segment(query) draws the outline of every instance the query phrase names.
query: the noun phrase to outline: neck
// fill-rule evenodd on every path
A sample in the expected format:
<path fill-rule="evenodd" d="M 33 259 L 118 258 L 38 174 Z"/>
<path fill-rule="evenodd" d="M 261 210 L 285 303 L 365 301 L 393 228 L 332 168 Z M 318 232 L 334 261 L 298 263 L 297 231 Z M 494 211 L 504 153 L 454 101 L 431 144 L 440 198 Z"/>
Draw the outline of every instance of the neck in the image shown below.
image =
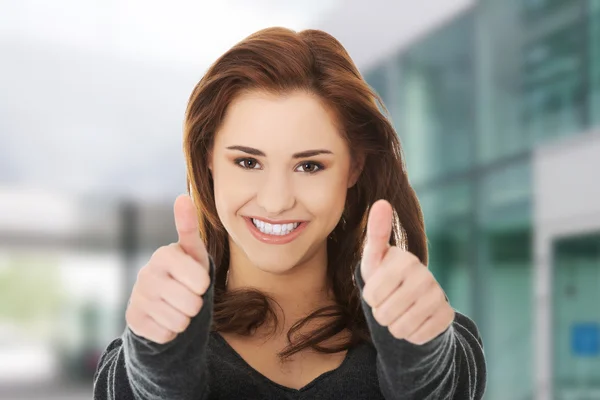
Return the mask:
<path fill-rule="evenodd" d="M 285 321 L 282 327 L 286 332 L 297 321 L 319 308 L 334 303 L 327 278 L 327 248 L 326 243 L 309 259 L 295 266 L 284 273 L 277 274 L 262 270 L 251 263 L 242 251 L 230 242 L 230 260 L 227 291 L 238 289 L 255 289 L 269 296 L 277 302 L 278 306 L 274 309 L 281 322 Z"/>

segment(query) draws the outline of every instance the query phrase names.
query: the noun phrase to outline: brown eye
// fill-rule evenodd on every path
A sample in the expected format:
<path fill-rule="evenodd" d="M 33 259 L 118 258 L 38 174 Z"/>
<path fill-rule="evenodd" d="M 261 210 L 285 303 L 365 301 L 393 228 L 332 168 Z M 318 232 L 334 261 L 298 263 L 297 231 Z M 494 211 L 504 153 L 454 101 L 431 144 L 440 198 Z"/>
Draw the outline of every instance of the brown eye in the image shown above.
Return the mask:
<path fill-rule="evenodd" d="M 242 158 L 240 159 L 236 159 L 236 164 L 245 169 L 258 169 L 261 167 L 260 166 L 257 160 L 252 158 Z"/>
<path fill-rule="evenodd" d="M 323 167 L 321 164 L 313 162 L 304 162 L 298 166 L 298 171 L 312 174 L 323 169 Z"/>

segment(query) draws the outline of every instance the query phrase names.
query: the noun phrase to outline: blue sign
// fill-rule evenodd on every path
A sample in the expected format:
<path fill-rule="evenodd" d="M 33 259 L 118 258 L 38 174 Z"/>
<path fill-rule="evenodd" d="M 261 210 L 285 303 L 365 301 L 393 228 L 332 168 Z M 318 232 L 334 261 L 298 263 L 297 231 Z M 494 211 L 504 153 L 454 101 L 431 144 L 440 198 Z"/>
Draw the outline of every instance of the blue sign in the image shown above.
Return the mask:
<path fill-rule="evenodd" d="M 572 352 L 575 356 L 584 357 L 592 357 L 600 355 L 600 323 L 587 322 L 585 323 L 577 323 L 571 326 L 571 344 Z"/>

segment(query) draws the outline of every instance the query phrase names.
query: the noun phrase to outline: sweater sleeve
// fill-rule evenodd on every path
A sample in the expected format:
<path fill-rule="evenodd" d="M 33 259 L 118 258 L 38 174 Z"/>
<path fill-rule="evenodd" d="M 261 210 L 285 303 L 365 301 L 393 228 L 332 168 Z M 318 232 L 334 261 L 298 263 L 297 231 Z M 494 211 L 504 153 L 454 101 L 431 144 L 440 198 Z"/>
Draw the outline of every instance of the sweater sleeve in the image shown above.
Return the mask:
<path fill-rule="evenodd" d="M 214 265 L 211 259 L 210 268 L 211 283 L 203 297 L 203 305 L 201 311 L 192 319 L 187 329 L 170 342 L 163 344 L 158 344 L 136 335 L 127 327 L 121 336 L 110 343 L 100 358 L 94 377 L 93 388 L 94 400 L 157 400 L 162 399 L 185 400 L 197 400 L 206 399 L 208 392 L 207 347 L 212 319 L 214 284 Z"/>
<path fill-rule="evenodd" d="M 362 305 L 377 353 L 377 372 L 381 390 L 386 400 L 483 400 L 486 384 L 486 365 L 482 341 L 475 323 L 466 316 L 456 312 L 454 321 L 447 330 L 431 341 L 423 345 L 416 345 L 404 340 L 394 338 L 387 328 L 382 326 L 375 320 L 370 306 L 363 300 Z M 359 268 L 355 268 L 355 279 L 362 293 L 364 283 Z"/>

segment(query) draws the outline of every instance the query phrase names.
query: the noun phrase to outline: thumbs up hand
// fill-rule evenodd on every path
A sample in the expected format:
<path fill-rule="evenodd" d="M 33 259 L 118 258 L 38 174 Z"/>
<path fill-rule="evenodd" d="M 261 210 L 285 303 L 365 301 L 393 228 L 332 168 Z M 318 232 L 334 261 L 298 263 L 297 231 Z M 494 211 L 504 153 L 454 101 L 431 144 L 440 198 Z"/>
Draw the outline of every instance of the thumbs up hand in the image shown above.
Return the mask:
<path fill-rule="evenodd" d="M 361 264 L 361 273 L 364 281 L 363 298 L 372 309 L 375 320 L 381 325 L 386 327 L 394 337 L 419 345 L 427 343 L 445 331 L 453 321 L 455 312 L 447 301 L 443 291 L 427 267 L 414 255 L 397 247 L 390 246 L 389 241 L 392 229 L 393 209 L 387 201 L 379 200 L 371 207 L 367 228 L 367 240 Z"/>
<path fill-rule="evenodd" d="M 134 285 L 126 313 L 127 325 L 134 334 L 160 344 L 169 342 L 186 329 L 192 318 L 200 312 L 203 304 L 202 296 L 210 286 L 209 261 L 207 252 L 199 234 L 196 209 L 189 196 L 181 195 L 175 200 L 174 211 L 175 223 L 179 238 L 178 242 L 157 249 L 148 262 L 140 271 Z"/>

